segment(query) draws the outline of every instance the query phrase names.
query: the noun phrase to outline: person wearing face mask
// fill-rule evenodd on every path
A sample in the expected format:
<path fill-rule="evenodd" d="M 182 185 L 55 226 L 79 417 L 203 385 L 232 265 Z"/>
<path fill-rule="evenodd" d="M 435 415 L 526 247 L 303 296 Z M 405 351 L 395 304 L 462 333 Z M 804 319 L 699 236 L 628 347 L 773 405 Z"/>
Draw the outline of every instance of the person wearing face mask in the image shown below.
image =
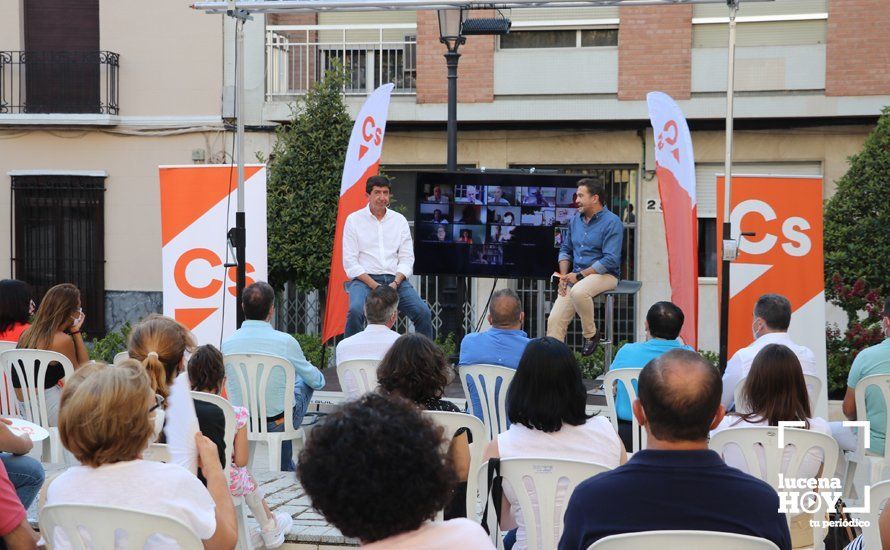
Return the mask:
<path fill-rule="evenodd" d="M 804 374 L 818 375 L 815 356 L 809 348 L 794 343 L 788 334 L 792 314 L 790 301 L 786 297 L 776 294 L 763 294 L 756 302 L 753 315 L 752 330 L 754 341 L 746 347 L 739 349 L 728 362 L 723 377 L 722 404 L 729 411 L 734 405 L 734 394 L 737 384 L 748 375 L 754 358 L 760 350 L 769 344 L 781 344 L 792 350 L 800 362 Z"/>

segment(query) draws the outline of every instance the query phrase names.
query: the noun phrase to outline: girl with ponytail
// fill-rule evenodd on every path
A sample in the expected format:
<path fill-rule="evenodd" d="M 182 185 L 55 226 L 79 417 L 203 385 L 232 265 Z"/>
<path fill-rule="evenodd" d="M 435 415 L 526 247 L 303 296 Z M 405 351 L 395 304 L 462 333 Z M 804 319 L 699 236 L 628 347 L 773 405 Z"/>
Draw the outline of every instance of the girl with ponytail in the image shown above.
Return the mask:
<path fill-rule="evenodd" d="M 166 399 L 169 394 L 169 388 L 175 378 L 184 369 L 184 356 L 186 351 L 192 352 L 196 345 L 192 334 L 182 325 L 171 318 L 156 314 L 152 314 L 135 326 L 130 336 L 128 348 L 129 356 L 142 364 L 148 374 L 155 393 Z"/>

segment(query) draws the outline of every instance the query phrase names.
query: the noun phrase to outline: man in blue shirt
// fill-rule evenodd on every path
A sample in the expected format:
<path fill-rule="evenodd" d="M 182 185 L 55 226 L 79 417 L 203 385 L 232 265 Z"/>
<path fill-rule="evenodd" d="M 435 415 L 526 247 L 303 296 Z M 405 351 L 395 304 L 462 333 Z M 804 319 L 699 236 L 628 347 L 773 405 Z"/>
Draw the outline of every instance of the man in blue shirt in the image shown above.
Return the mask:
<path fill-rule="evenodd" d="M 490 364 L 516 369 L 529 339 L 526 333 L 521 329 L 524 322 L 524 314 L 519 297 L 515 291 L 508 289 L 502 289 L 493 294 L 488 318 L 491 328 L 484 332 L 466 334 L 461 343 L 459 365 Z M 468 388 L 473 405 L 472 411 L 481 419 L 481 402 L 474 383 L 471 379 L 468 383 Z"/>
<path fill-rule="evenodd" d="M 785 515 L 778 512 L 780 506 L 779 495 L 770 485 L 737 469 L 727 466 L 718 453 L 708 449 L 709 430 L 717 426 L 726 413 L 721 403 L 722 382 L 719 370 L 693 351 L 675 349 L 658 357 L 645 366 L 639 378 L 639 399 L 633 403 L 633 412 L 648 434 L 648 448 L 638 452 L 624 465 L 586 480 L 577 486 L 570 499 L 564 518 L 564 529 L 558 550 L 584 550 L 602 538 L 617 534 L 659 530 L 698 530 L 734 533 L 763 538 L 773 542 L 782 550 L 791 550 L 791 539 Z"/>
<path fill-rule="evenodd" d="M 322 388 L 326 381 L 320 370 L 307 361 L 298 342 L 289 334 L 275 330 L 269 323 L 274 313 L 274 291 L 268 283 L 256 282 L 245 288 L 242 294 L 241 303 L 245 316 L 242 326 L 222 342 L 221 350 L 224 355 L 235 354 L 266 354 L 282 357 L 288 360 L 295 370 L 295 387 L 285 388 L 285 376 L 280 368 L 274 368 L 269 376 L 266 398 L 266 417 L 269 431 L 283 431 L 284 397 L 286 391 L 292 391 L 294 395 L 293 426 L 299 428 L 306 413 L 314 390 Z M 229 401 L 241 407 L 245 404 L 237 384 L 232 383 L 235 378 L 233 373 L 227 373 L 229 382 L 227 387 Z M 282 444 L 281 467 L 282 471 L 294 471 L 291 442 L 285 440 Z"/>
<path fill-rule="evenodd" d="M 586 356 L 593 354 L 599 342 L 594 317 L 593 298 L 606 291 L 614 289 L 618 283 L 624 229 L 622 221 L 605 206 L 607 201 L 603 184 L 588 178 L 578 180 L 576 200 L 579 212 L 569 221 L 558 256 L 560 277 L 557 298 L 552 307 L 548 320 L 547 335 L 564 342 L 569 324 L 577 313 L 581 320 L 583 336 L 585 340 L 581 353 Z"/>
<path fill-rule="evenodd" d="M 684 315 L 681 309 L 671 302 L 661 301 L 651 306 L 646 316 L 645 327 L 650 339 L 644 342 L 630 343 L 623 346 L 617 353 L 611 365 L 610 370 L 633 368 L 642 368 L 652 360 L 668 351 L 679 348 L 694 351 L 691 347 L 680 342 L 678 338 L 684 322 Z M 629 395 L 623 383 L 617 383 L 616 409 L 618 418 L 619 434 L 627 449 L 632 449 L 632 413 Z M 637 383 L 633 386 L 636 392 Z"/>

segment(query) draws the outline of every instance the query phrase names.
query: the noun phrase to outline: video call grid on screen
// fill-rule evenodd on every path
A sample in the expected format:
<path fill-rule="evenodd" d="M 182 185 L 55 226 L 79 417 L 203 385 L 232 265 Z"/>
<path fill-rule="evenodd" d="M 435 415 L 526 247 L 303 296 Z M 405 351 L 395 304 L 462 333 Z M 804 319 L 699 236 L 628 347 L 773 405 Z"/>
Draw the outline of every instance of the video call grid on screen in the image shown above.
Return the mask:
<path fill-rule="evenodd" d="M 579 176 L 479 173 L 420 172 L 417 176 L 417 201 L 415 221 L 415 273 L 422 275 L 462 275 L 480 277 L 525 277 L 547 279 L 558 267 L 558 252 L 564 238 L 565 228 L 577 211 L 575 196 Z"/>

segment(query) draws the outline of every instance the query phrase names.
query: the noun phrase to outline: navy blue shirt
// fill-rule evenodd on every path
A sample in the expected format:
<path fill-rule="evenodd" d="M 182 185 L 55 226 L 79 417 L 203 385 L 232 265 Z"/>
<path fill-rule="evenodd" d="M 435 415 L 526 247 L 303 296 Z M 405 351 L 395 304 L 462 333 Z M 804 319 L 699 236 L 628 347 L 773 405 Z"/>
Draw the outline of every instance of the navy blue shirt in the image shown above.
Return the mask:
<path fill-rule="evenodd" d="M 571 260 L 573 264 L 573 271 L 577 272 L 592 266 L 598 274 L 610 274 L 619 279 L 620 271 L 621 251 L 624 232 L 623 224 L 618 216 L 604 207 L 601 211 L 586 219 L 578 212 L 569 221 L 559 253 L 558 260 Z"/>
<path fill-rule="evenodd" d="M 791 550 L 790 535 L 784 514 L 778 512 L 780 501 L 775 490 L 766 483 L 727 465 L 716 452 L 708 450 L 684 451 L 643 450 L 637 453 L 624 465 L 614 470 L 597 475 L 579 484 L 571 497 L 564 519 L 564 530 L 558 550 L 585 550 L 598 539 L 617 534 L 657 530 L 698 530 L 728 532 L 768 539 L 784 550 Z"/>

